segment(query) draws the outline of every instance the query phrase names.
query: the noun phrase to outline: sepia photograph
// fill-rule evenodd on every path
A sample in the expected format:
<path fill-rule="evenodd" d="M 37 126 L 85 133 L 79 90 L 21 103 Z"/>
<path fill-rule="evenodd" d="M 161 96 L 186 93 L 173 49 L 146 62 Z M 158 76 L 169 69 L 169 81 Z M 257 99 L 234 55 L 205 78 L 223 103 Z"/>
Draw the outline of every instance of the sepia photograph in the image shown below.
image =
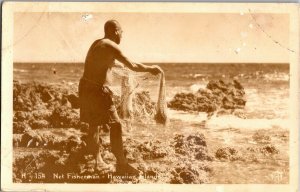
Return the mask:
<path fill-rule="evenodd" d="M 280 191 L 289 191 L 297 178 L 298 144 L 298 73 L 299 35 L 295 16 L 297 4 L 283 5 L 229 4 L 211 5 L 196 3 L 76 3 L 72 4 L 62 3 L 13 3 L 6 6 L 10 15 L 9 36 L 2 46 L 4 57 L 2 82 L 7 84 L 10 101 L 5 104 L 8 114 L 1 119 L 6 146 L 11 150 L 3 150 L 1 167 L 6 166 L 11 172 L 8 179 L 14 184 L 104 184 L 109 187 L 124 184 L 169 184 L 166 186 L 200 186 L 175 184 L 214 184 L 213 191 L 224 192 L 227 184 L 261 185 L 267 184 Z M 245 187 L 239 191 L 251 191 Z"/>

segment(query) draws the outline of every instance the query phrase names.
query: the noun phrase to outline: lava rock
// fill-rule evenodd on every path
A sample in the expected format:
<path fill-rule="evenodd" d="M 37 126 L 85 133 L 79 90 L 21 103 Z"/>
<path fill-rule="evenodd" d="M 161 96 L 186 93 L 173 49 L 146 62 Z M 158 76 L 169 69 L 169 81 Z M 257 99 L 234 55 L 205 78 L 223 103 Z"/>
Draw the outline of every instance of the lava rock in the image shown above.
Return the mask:
<path fill-rule="evenodd" d="M 13 134 L 15 134 L 22 133 L 31 129 L 31 127 L 25 122 L 13 122 Z"/>
<path fill-rule="evenodd" d="M 236 161 L 237 160 L 244 160 L 240 153 L 239 152 L 239 151 L 234 148 L 230 147 L 222 147 L 224 148 L 220 148 L 216 151 L 215 156 L 217 159 L 224 160 Z"/>
<path fill-rule="evenodd" d="M 67 96 L 68 101 L 71 103 L 72 108 L 76 109 L 80 108 L 80 106 L 79 97 L 74 94 L 71 94 Z"/>
<path fill-rule="evenodd" d="M 41 94 L 41 98 L 43 102 L 47 102 L 53 99 L 53 97 L 51 93 L 47 90 L 44 90 Z"/>
<path fill-rule="evenodd" d="M 73 109 L 68 107 L 69 106 L 61 106 L 54 109 L 50 118 L 51 124 L 54 127 L 80 127 L 79 111 Z"/>
<path fill-rule="evenodd" d="M 46 120 L 43 119 L 39 120 L 33 120 L 29 121 L 29 123 L 32 128 L 33 129 L 48 128 L 50 127 L 50 123 Z"/>
<path fill-rule="evenodd" d="M 245 92 L 243 87 L 238 81 L 234 80 L 231 82 L 225 82 L 221 80 L 212 80 L 207 84 L 206 89 L 199 89 L 197 93 L 193 94 L 194 93 L 177 93 L 172 100 L 168 103 L 168 107 L 177 110 L 189 111 L 204 112 L 210 113 L 216 111 L 220 109 L 242 109 L 246 106 Z"/>
<path fill-rule="evenodd" d="M 19 133 L 23 131 L 22 127 L 17 125 L 16 123 L 22 122 L 30 125 L 34 129 L 50 127 L 55 128 L 59 128 L 72 127 L 82 129 L 86 129 L 86 126 L 79 120 L 79 99 L 76 85 L 72 87 L 60 84 L 52 85 L 41 83 L 21 83 L 17 81 L 14 81 L 13 88 L 13 105 L 14 113 L 15 131 Z M 156 109 L 155 104 L 151 101 L 149 92 L 139 92 L 134 94 L 133 103 L 133 115 L 136 120 L 140 119 L 145 120 L 145 118 L 153 119 Z M 115 105 L 120 116 L 120 96 L 114 96 Z"/>
<path fill-rule="evenodd" d="M 268 155 L 279 154 L 279 150 L 273 145 L 269 144 L 270 145 L 262 146 L 264 147 L 260 148 L 260 152 L 264 154 L 264 155 Z"/>
<path fill-rule="evenodd" d="M 28 131 L 24 133 L 21 138 L 21 142 L 20 145 L 24 147 L 37 147 L 40 143 L 40 146 L 43 142 L 42 137 L 34 131 Z"/>
<path fill-rule="evenodd" d="M 197 134 L 195 135 L 189 135 L 186 139 L 189 143 L 189 145 L 196 145 L 205 146 L 205 147 L 207 146 L 205 136 L 202 134 Z"/>
<path fill-rule="evenodd" d="M 203 170 L 204 169 L 199 167 L 195 168 L 193 164 L 189 163 L 187 164 L 179 164 L 175 166 L 171 172 L 172 176 L 170 183 L 173 184 L 198 184 L 207 183 L 208 181 L 208 175 L 207 171 Z"/>

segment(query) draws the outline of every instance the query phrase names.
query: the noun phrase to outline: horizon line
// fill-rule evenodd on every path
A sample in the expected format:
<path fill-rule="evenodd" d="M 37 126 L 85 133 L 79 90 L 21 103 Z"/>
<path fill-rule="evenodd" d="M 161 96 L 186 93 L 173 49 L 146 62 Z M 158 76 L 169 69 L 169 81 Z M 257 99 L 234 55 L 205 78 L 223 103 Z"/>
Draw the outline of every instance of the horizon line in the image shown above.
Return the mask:
<path fill-rule="evenodd" d="M 140 62 L 143 64 L 291 64 L 288 62 Z M 13 62 L 13 64 L 51 64 L 55 63 L 60 64 L 84 64 L 84 62 L 29 62 L 25 61 L 27 62 Z"/>

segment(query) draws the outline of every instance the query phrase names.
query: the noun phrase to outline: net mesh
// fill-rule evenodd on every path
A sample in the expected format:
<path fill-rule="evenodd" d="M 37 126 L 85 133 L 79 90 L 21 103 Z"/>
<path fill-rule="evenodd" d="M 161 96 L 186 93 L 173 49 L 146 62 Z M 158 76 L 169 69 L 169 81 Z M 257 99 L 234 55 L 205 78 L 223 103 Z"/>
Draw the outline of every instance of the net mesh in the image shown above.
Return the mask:
<path fill-rule="evenodd" d="M 168 121 L 167 107 L 165 95 L 165 79 L 164 74 L 157 75 L 153 75 L 149 73 L 137 72 L 132 71 L 122 65 L 118 65 L 113 67 L 111 71 L 112 80 L 113 84 L 110 87 L 115 96 L 120 97 L 119 104 L 119 112 L 121 118 L 131 121 L 137 117 L 146 117 L 150 120 L 154 118 L 157 123 L 166 125 Z"/>

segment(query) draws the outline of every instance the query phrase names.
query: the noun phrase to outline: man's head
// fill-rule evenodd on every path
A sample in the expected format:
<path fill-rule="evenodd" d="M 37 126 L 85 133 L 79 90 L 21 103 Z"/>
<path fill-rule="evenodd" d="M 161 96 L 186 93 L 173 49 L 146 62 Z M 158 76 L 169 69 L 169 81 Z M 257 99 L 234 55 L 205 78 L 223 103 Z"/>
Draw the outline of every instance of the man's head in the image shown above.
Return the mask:
<path fill-rule="evenodd" d="M 106 37 L 110 39 L 115 42 L 115 43 L 120 44 L 120 43 L 122 36 L 122 30 L 120 25 L 118 21 L 114 20 L 110 20 L 106 22 L 104 26 L 105 36 Z"/>

